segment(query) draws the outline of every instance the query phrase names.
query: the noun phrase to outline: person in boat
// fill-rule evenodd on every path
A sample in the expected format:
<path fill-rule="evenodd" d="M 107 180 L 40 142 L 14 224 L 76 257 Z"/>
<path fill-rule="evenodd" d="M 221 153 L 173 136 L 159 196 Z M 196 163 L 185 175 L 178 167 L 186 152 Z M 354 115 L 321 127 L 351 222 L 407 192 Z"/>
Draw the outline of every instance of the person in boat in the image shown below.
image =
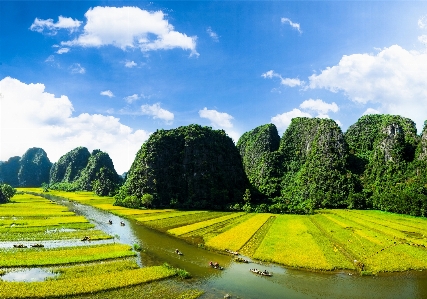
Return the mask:
<path fill-rule="evenodd" d="M 121 226 L 125 226 L 125 223 L 122 221 L 120 222 Z"/>
<path fill-rule="evenodd" d="M 214 267 L 214 265 L 212 261 L 210 261 L 209 264 L 211 267 Z"/>
<path fill-rule="evenodd" d="M 112 220 L 109 220 L 109 224 L 112 225 L 113 224 Z"/>

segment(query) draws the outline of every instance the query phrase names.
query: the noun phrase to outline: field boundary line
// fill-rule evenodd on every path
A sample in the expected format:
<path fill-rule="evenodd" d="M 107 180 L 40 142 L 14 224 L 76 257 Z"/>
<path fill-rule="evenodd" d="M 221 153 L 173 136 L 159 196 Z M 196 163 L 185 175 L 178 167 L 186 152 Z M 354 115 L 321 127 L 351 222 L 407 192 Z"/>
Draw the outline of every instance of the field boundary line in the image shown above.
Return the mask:
<path fill-rule="evenodd" d="M 261 229 L 270 219 L 270 218 L 274 217 L 275 218 L 275 216 L 274 216 L 273 215 L 266 219 L 266 220 L 252 235 L 238 250 L 240 250 L 246 246 L 250 241 Z"/>

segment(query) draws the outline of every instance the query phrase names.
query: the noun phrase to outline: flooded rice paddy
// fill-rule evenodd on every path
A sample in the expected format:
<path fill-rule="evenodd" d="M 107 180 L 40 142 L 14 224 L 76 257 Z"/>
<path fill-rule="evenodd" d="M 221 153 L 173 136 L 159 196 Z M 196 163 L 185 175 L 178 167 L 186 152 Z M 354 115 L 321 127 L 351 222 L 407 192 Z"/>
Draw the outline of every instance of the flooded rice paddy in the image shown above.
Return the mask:
<path fill-rule="evenodd" d="M 106 243 L 122 243 L 130 245 L 139 244 L 143 250 L 137 255 L 138 263 L 142 267 L 162 264 L 166 262 L 172 266 L 184 269 L 191 273 L 193 278 L 179 283 L 190 284 L 195 288 L 206 291 L 200 298 L 204 299 L 223 298 L 227 293 L 234 298 L 254 299 L 259 298 L 395 298 L 427 298 L 427 276 L 425 272 L 416 271 L 374 276 L 361 276 L 352 272 L 313 272 L 295 269 L 288 269 L 275 265 L 252 262 L 247 264 L 233 261 L 233 256 L 205 250 L 182 240 L 146 227 L 135 222 L 92 207 L 48 196 L 67 207 L 78 215 L 84 216 L 99 229 L 114 237 L 108 240 L 84 242 L 80 245 Z M 44 280 L 43 275 L 54 275 L 45 270 L 38 268 L 30 275 L 26 272 L 19 273 L 19 270 L 9 272 L 1 277 L 5 280 L 12 276 L 19 280 L 29 276 L 37 277 Z M 48 247 L 56 247 L 71 246 L 72 241 L 64 240 L 62 241 L 47 241 L 39 242 Z M 264 277 L 250 272 L 251 268 L 273 272 L 273 277 Z M 224 270 L 213 269 L 208 266 L 209 261 L 214 261 L 223 266 Z M 174 249 L 179 249 L 184 255 L 177 255 Z M 7 246 L 6 242 L 2 242 L 0 246 Z M 109 219 L 114 223 L 109 225 Z M 125 225 L 120 225 L 121 220 Z"/>

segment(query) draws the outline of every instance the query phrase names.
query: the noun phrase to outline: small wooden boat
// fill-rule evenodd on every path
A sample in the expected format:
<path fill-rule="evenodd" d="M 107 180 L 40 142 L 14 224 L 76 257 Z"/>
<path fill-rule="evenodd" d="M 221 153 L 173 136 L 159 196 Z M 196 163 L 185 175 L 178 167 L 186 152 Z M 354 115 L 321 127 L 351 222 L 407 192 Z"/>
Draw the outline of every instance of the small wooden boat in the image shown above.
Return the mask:
<path fill-rule="evenodd" d="M 209 266 L 210 266 L 215 269 L 221 270 L 225 269 L 218 264 L 218 263 L 209 262 Z"/>
<path fill-rule="evenodd" d="M 112 220 L 109 220 L 108 222 L 111 226 L 113 224 Z"/>
<path fill-rule="evenodd" d="M 16 248 L 26 248 L 28 247 L 22 244 L 14 244 L 13 247 Z"/>
<path fill-rule="evenodd" d="M 45 246 L 42 244 L 34 244 L 32 245 L 31 246 L 31 247 L 36 248 L 42 248 Z"/>
<path fill-rule="evenodd" d="M 175 249 L 175 253 L 179 255 L 183 255 L 184 254 L 177 249 Z"/>
<path fill-rule="evenodd" d="M 90 241 L 90 237 L 89 236 L 85 236 L 80 240 L 83 241 Z"/>
<path fill-rule="evenodd" d="M 272 276 L 272 273 L 265 270 L 264 271 L 260 271 L 257 269 L 250 269 L 251 272 L 262 276 Z"/>
<path fill-rule="evenodd" d="M 235 255 L 239 255 L 240 254 L 236 251 L 234 251 L 227 249 L 225 249 L 225 251 L 231 254 Z"/>
<path fill-rule="evenodd" d="M 249 261 L 240 257 L 236 257 L 235 260 L 237 262 L 245 263 L 249 263 Z"/>
<path fill-rule="evenodd" d="M 125 224 L 122 220 L 120 223 L 121 226 L 125 226 Z"/>

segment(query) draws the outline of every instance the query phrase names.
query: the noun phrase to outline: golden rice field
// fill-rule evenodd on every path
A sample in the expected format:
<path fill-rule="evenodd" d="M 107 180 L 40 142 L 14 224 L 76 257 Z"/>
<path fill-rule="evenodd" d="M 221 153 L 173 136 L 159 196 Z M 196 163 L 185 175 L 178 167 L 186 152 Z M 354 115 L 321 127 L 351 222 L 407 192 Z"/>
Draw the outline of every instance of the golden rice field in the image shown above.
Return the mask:
<path fill-rule="evenodd" d="M 209 249 L 223 252 L 227 249 L 238 251 L 257 260 L 272 262 L 291 267 L 318 270 L 354 270 L 363 274 L 412 270 L 427 270 L 427 219 L 378 211 L 362 210 L 322 210 L 313 215 L 293 215 L 249 214 L 241 212 L 228 213 L 200 211 L 150 210 L 127 209 L 120 207 L 113 207 L 113 198 L 101 198 L 85 193 L 75 193 L 57 192 L 57 195 L 101 208 L 138 221 L 139 223 L 187 240 L 191 238 L 195 239 Z"/>
<path fill-rule="evenodd" d="M 203 292 L 186 288 L 179 289 L 175 284 L 165 287 L 164 279 L 178 275 L 178 270 L 167 266 L 155 266 L 140 268 L 136 262 L 136 253 L 131 246 L 117 243 L 82 246 L 82 236 L 90 236 L 91 240 L 113 238 L 101 231 L 93 229 L 93 225 L 84 217 L 76 215 L 65 207 L 37 195 L 17 193 L 10 203 L 0 205 L 0 241 L 15 241 L 19 242 L 59 240 L 67 239 L 71 241 L 75 240 L 75 246 L 68 247 L 48 248 L 40 247 L 16 248 L 12 246 L 0 248 L 0 298 L 51 298 L 55 297 L 92 298 L 124 298 L 129 292 L 152 293 L 150 297 L 139 296 L 142 298 L 153 298 L 161 293 L 162 298 L 198 298 Z M 12 282 L 1 280 L 2 276 L 20 269 L 30 269 L 36 267 L 53 274 L 44 281 L 34 282 Z M 113 211 L 115 207 L 111 203 L 111 198 L 100 198 L 87 192 L 80 194 L 68 193 L 77 201 L 88 204 L 100 205 Z M 173 211 L 145 211 L 119 208 L 124 214 L 139 216 L 154 213 L 167 213 Z"/>

